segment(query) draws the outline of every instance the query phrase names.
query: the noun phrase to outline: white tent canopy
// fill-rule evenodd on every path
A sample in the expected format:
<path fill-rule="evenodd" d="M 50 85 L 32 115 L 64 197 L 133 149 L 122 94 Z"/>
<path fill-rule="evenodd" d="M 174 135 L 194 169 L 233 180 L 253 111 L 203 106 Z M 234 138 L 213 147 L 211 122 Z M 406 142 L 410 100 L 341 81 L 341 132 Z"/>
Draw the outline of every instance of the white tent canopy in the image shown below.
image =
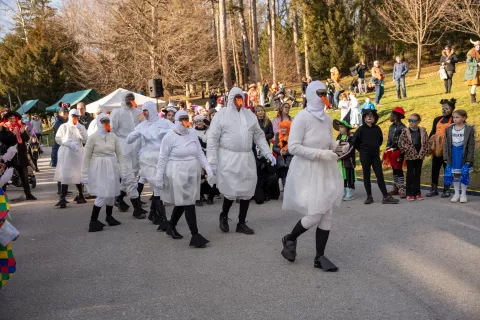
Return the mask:
<path fill-rule="evenodd" d="M 155 103 L 159 102 L 158 103 L 157 107 L 166 107 L 166 102 L 162 100 L 158 100 L 154 98 L 152 98 L 120 88 L 99 100 L 89 104 L 86 107 L 86 111 L 89 113 L 95 113 L 98 107 L 100 106 L 104 108 L 106 112 L 110 111 L 121 106 L 121 102 L 124 98 L 127 93 L 133 93 L 135 97 L 135 101 L 138 106 L 142 106 L 145 102 L 150 101 Z"/>

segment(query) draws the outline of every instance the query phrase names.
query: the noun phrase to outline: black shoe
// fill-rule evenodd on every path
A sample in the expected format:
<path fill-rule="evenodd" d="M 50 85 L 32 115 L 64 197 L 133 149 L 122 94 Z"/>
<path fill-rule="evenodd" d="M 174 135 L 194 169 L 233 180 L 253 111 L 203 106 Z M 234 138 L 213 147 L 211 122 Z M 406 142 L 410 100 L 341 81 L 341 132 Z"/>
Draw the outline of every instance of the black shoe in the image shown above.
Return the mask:
<path fill-rule="evenodd" d="M 229 232 L 229 227 L 228 220 L 230 219 L 221 215 L 219 219 L 220 222 L 219 225 L 220 230 L 226 233 Z"/>
<path fill-rule="evenodd" d="M 437 187 L 437 185 L 433 184 L 432 185 L 431 189 L 426 195 L 426 197 L 432 197 L 437 196 L 439 195 Z"/>
<path fill-rule="evenodd" d="M 444 187 L 443 191 L 441 195 L 441 198 L 449 198 L 451 196 L 449 187 Z"/>
<path fill-rule="evenodd" d="M 283 249 L 281 252 L 282 256 L 287 260 L 291 262 L 295 262 L 296 253 L 296 249 L 297 241 L 292 241 L 288 240 L 288 235 L 287 235 L 282 238 Z"/>
<path fill-rule="evenodd" d="M 171 227 L 171 225 L 169 225 L 166 231 L 166 234 L 170 236 L 174 239 L 181 239 L 184 237 L 180 234 L 179 234 L 175 227 Z"/>
<path fill-rule="evenodd" d="M 398 204 L 399 202 L 399 200 L 392 197 L 392 196 L 388 196 L 382 199 L 382 204 Z"/>
<path fill-rule="evenodd" d="M 63 209 L 64 208 L 66 208 L 66 206 L 69 202 L 64 198 L 63 198 L 54 206 L 58 206 Z"/>
<path fill-rule="evenodd" d="M 29 195 L 26 195 L 26 200 L 30 201 L 34 201 L 38 199 L 37 198 L 31 194 L 27 194 Z"/>
<path fill-rule="evenodd" d="M 205 239 L 201 234 L 194 234 L 196 235 L 192 235 L 192 236 L 189 246 L 192 246 L 196 248 L 205 248 L 207 243 L 209 243 L 209 240 Z"/>
<path fill-rule="evenodd" d="M 76 204 L 83 204 L 87 203 L 87 202 L 84 197 L 83 194 L 79 194 L 79 196 L 78 194 L 75 201 L 78 203 Z"/>
<path fill-rule="evenodd" d="M 238 223 L 236 228 L 236 232 L 245 234 L 250 235 L 254 234 L 254 230 L 253 230 L 246 225 L 246 223 Z"/>
<path fill-rule="evenodd" d="M 338 267 L 333 264 L 329 259 L 324 256 L 319 256 L 321 257 L 315 257 L 314 262 L 314 267 L 317 268 L 323 269 L 326 272 L 336 272 L 338 271 Z"/>
<path fill-rule="evenodd" d="M 209 199 L 211 198 L 207 199 L 207 205 L 213 205 L 214 203 L 213 199 Z"/>
<path fill-rule="evenodd" d="M 202 200 L 197 200 L 195 203 L 195 205 L 200 207 L 204 205 L 203 204 Z"/>
<path fill-rule="evenodd" d="M 117 201 L 116 200 L 115 205 L 119 210 L 119 211 L 123 212 L 127 212 L 129 210 L 130 206 L 127 204 L 126 204 L 124 200 L 120 200 L 122 201 Z"/>
<path fill-rule="evenodd" d="M 93 221 L 91 221 L 89 225 L 89 232 L 95 232 L 102 231 L 104 226 L 104 224 L 97 220 Z"/>
<path fill-rule="evenodd" d="M 151 221 L 153 221 L 153 217 L 156 212 L 153 210 L 154 211 L 151 210 L 149 214 L 147 219 Z"/>
<path fill-rule="evenodd" d="M 368 205 L 373 203 L 374 201 L 372 196 L 367 196 L 367 198 L 364 202 L 364 204 Z"/>
<path fill-rule="evenodd" d="M 145 219 L 146 217 L 147 211 L 143 209 L 142 208 L 140 203 L 139 198 L 134 198 L 136 199 L 131 199 L 132 204 L 134 208 L 133 217 L 137 219 Z"/>
<path fill-rule="evenodd" d="M 115 226 L 122 225 L 120 224 L 122 223 L 117 220 L 112 216 L 107 216 L 105 221 L 106 221 L 109 226 Z"/>

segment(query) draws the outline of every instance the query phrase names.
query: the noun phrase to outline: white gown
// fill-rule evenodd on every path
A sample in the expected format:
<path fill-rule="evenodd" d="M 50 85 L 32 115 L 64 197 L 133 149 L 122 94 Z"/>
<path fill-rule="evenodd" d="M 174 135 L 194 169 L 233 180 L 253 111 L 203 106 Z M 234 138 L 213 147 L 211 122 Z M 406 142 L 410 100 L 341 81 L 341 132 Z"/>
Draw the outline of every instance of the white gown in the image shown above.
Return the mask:
<path fill-rule="evenodd" d="M 264 155 L 271 153 L 263 131 L 260 127 L 257 119 L 254 113 L 242 107 L 238 112 L 233 102 L 235 95 L 243 95 L 243 91 L 238 88 L 233 88 L 229 93 L 227 106 L 221 109 L 216 114 L 211 123 L 207 137 L 207 159 L 210 164 L 215 164 L 219 167 L 217 176 L 218 180 L 217 186 L 220 192 L 228 199 L 232 200 L 236 199 L 249 200 L 254 194 L 257 181 L 256 163 L 252 149 L 253 141 Z"/>
<path fill-rule="evenodd" d="M 78 122 L 75 126 L 73 123 L 72 114 L 78 113 L 78 110 L 72 109 L 69 113 L 69 118 L 68 122 L 61 125 L 56 133 L 55 140 L 60 146 L 58 153 L 58 159 L 54 177 L 54 180 L 66 185 L 73 184 L 81 184 L 81 171 L 84 148 L 83 144 L 87 142 L 88 137 L 86 128 Z M 75 144 L 78 150 L 73 150 L 69 145 L 71 144 Z"/>

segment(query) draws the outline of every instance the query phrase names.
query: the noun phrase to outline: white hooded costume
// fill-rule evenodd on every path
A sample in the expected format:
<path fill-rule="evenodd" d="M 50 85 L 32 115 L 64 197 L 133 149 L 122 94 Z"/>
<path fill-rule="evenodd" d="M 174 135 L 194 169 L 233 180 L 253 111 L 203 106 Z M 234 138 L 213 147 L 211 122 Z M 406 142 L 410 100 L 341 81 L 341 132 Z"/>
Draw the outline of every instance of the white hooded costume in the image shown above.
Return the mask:
<path fill-rule="evenodd" d="M 73 115 L 80 116 L 79 110 L 73 109 L 69 113 L 68 122 L 61 125 L 56 133 L 55 140 L 60 146 L 58 153 L 58 159 L 54 179 L 64 185 L 75 184 L 81 184 L 81 171 L 84 148 L 83 144 L 87 142 L 88 137 L 86 128 L 77 121 L 77 125 L 73 124 Z"/>
<path fill-rule="evenodd" d="M 87 130 L 88 135 L 89 137 L 97 131 L 97 121 L 92 121 L 89 126 Z M 100 114 L 104 113 L 103 114 L 108 117 L 105 113 L 104 109 L 102 107 L 98 107 L 96 111 L 96 114 L 97 118 Z"/>
<path fill-rule="evenodd" d="M 142 111 L 132 106 L 132 107 L 127 106 L 124 98 L 121 103 L 121 107 L 113 110 L 110 116 L 111 130 L 117 137 L 121 146 L 127 172 L 122 181 L 121 189 L 127 193 L 132 200 L 139 197 L 136 178 L 139 170 L 139 164 L 138 155 L 141 145 L 141 141 L 139 140 L 131 144 L 126 143 L 127 137 L 141 121 Z"/>
<path fill-rule="evenodd" d="M 207 139 L 207 155 L 208 161 L 212 166 L 214 173 L 217 166 L 218 181 L 217 186 L 219 190 L 227 199 L 232 200 L 238 199 L 243 200 L 250 200 L 254 194 L 257 181 L 256 163 L 252 149 L 252 143 L 254 142 L 260 150 L 263 155 L 273 163 L 275 160 L 272 155 L 263 131 L 260 127 L 257 119 L 254 113 L 243 107 L 238 111 L 234 103 L 234 99 L 236 95 L 244 95 L 243 90 L 234 86 L 230 92 L 228 98 L 227 106 L 219 110 L 216 114 L 211 123 Z"/>
<path fill-rule="evenodd" d="M 200 200 L 201 166 L 205 169 L 208 175 L 213 175 L 211 168 L 202 150 L 196 134 L 193 129 L 186 128 L 179 120 L 182 116 L 188 116 L 187 112 L 180 110 L 175 114 L 175 127 L 167 133 L 163 139 L 160 150 L 157 169 L 156 185 L 162 189 L 162 197 L 165 202 L 173 204 L 176 206 L 185 206 L 194 205 L 196 200 Z"/>
<path fill-rule="evenodd" d="M 140 170 L 139 175 L 147 180 L 154 192 L 154 196 L 160 196 L 160 190 L 155 186 L 156 182 L 158 158 L 161 144 L 163 138 L 169 131 L 173 130 L 174 124 L 167 120 L 158 117 L 157 108 L 153 102 L 149 101 L 142 106 L 142 110 L 148 110 L 149 114 L 149 119 L 136 126 L 134 131 L 127 136 L 127 143 L 131 144 L 137 142 L 139 138 L 143 138 L 143 145 L 139 153 Z"/>
<path fill-rule="evenodd" d="M 109 118 L 104 113 L 97 116 L 94 122 L 97 128 L 96 132 L 90 136 L 85 147 L 83 159 L 82 172 L 82 183 L 87 184 L 90 194 L 96 196 L 99 201 L 94 204 L 101 207 L 104 203 L 109 206 L 113 206 L 115 197 L 120 193 L 120 177 L 126 173 L 126 168 L 120 144 L 115 134 L 107 132 L 104 126 L 100 121 L 104 118 Z"/>
<path fill-rule="evenodd" d="M 338 167 L 336 154 L 332 151 L 335 146 L 332 130 L 332 120 L 329 115 L 324 113 L 325 104 L 317 94 L 317 90 L 327 88 L 319 81 L 314 81 L 307 86 L 306 94 L 308 103 L 307 108 L 299 112 L 292 123 L 289 138 L 289 152 L 294 156 L 289 169 L 284 192 L 283 210 L 291 210 L 306 215 L 301 224 L 307 229 L 316 224 L 323 230 L 330 230 L 331 225 L 332 207 L 340 205 L 344 193 L 342 175 Z"/>

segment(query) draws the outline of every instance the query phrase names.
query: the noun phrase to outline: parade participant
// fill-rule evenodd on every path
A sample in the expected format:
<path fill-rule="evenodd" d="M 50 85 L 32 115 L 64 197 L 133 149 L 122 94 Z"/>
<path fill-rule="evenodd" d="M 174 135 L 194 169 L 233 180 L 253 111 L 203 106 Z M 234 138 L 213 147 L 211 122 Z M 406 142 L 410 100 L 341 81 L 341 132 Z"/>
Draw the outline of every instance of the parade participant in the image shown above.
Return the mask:
<path fill-rule="evenodd" d="M 124 201 L 124 197 L 128 194 L 134 208 L 133 216 L 138 219 L 142 219 L 146 218 L 146 211 L 142 209 L 139 194 L 137 188 L 137 182 L 136 178 L 140 169 L 139 164 L 138 155 L 141 145 L 139 140 L 129 145 L 126 140 L 128 135 L 133 132 L 135 128 L 140 122 L 143 117 L 142 111 L 136 108 L 135 97 L 131 92 L 126 94 L 121 103 L 121 107 L 113 110 L 110 116 L 111 126 L 111 130 L 117 137 L 121 146 L 127 172 L 122 179 L 120 195 L 116 199 L 115 205 L 122 211 L 126 211 L 130 208 Z"/>
<path fill-rule="evenodd" d="M 55 205 L 61 208 L 65 208 L 68 201 L 66 200 L 69 184 L 75 184 L 77 188 L 78 194 L 76 200 L 78 204 L 86 203 L 83 193 L 83 187 L 81 183 L 81 175 L 82 161 L 84 149 L 83 145 L 87 142 L 88 135 L 85 127 L 78 122 L 80 114 L 78 110 L 72 109 L 69 113 L 69 117 L 68 122 L 61 125 L 56 134 L 55 140 L 60 146 L 58 153 L 58 161 L 54 177 L 55 180 L 61 183 L 61 190 L 60 201 Z"/>
<path fill-rule="evenodd" d="M 421 193 L 421 174 L 423 161 L 425 157 L 430 151 L 430 145 L 427 133 L 425 128 L 419 126 L 421 119 L 420 114 L 412 113 L 408 120 L 409 128 L 403 129 L 398 144 L 401 151 L 404 154 L 407 165 L 406 190 L 407 200 L 411 201 L 418 200 L 423 200 Z"/>
<path fill-rule="evenodd" d="M 340 131 L 338 137 L 337 135 L 335 153 L 339 156 L 338 162 L 344 182 L 344 195 L 343 200 L 346 201 L 354 200 L 354 194 L 356 178 L 355 168 L 356 166 L 356 160 L 355 149 L 352 143 L 354 134 L 351 131 L 352 127 L 349 122 L 348 115 L 347 118 L 341 121 L 337 120 L 333 120 L 333 126 L 336 131 Z"/>
<path fill-rule="evenodd" d="M 473 170 L 475 151 L 475 127 L 467 124 L 467 111 L 459 109 L 453 112 L 453 118 L 454 124 L 448 127 L 445 131 L 445 141 L 443 151 L 443 157 L 446 164 L 451 167 L 451 171 L 454 177 L 453 182 L 455 194 L 450 201 L 456 203 L 456 202 L 467 203 L 467 186 L 470 180 L 467 177 Z M 461 188 L 461 195 L 460 192 L 460 186 Z"/>
<path fill-rule="evenodd" d="M 224 196 L 224 201 L 220 218 L 220 229 L 224 232 L 229 232 L 228 217 L 229 210 L 236 199 L 240 199 L 240 212 L 236 232 L 247 234 L 254 234 L 253 230 L 246 225 L 246 218 L 250 200 L 254 194 L 257 179 L 256 164 L 252 149 L 253 141 L 270 163 L 276 166 L 276 161 L 268 146 L 263 130 L 259 126 L 257 118 L 254 113 L 244 108 L 243 91 L 239 88 L 235 87 L 229 92 L 227 107 L 221 109 L 214 117 L 209 130 L 207 146 L 207 157 L 214 173 L 218 178 L 217 187 Z"/>
<path fill-rule="evenodd" d="M 90 113 L 86 112 L 86 108 L 85 103 L 81 102 L 78 102 L 76 106 L 78 111 L 80 112 L 80 116 L 79 121 L 82 125 L 84 125 L 87 130 L 88 130 L 90 124 L 94 119 L 92 115 Z"/>
<path fill-rule="evenodd" d="M 97 131 L 97 121 L 92 121 L 89 126 L 87 130 L 88 136 L 90 136 Z M 98 115 L 102 114 L 102 113 L 106 115 L 105 112 L 104 108 L 103 108 L 100 106 L 99 106 L 96 111 L 95 113 L 98 118 Z"/>
<path fill-rule="evenodd" d="M 178 111 L 175 116 L 175 124 L 174 129 L 169 131 L 163 139 L 159 153 L 155 185 L 162 190 L 164 201 L 175 205 L 171 217 L 166 234 L 175 239 L 180 239 L 184 237 L 176 231 L 176 225 L 184 212 L 192 237 L 189 245 L 198 248 L 203 248 L 209 241 L 199 234 L 197 225 L 195 207 L 195 201 L 200 199 L 200 167 L 204 168 L 209 176 L 213 175 L 212 171 L 201 148 L 194 130 L 189 130 L 188 115 L 186 111 Z"/>
<path fill-rule="evenodd" d="M 455 72 L 455 64 L 459 61 L 457 56 L 454 52 L 454 50 L 451 45 L 446 45 L 443 51 L 442 50 L 442 55 L 440 61 L 441 67 L 443 67 L 445 71 L 446 75 L 446 78 L 444 79 L 445 93 L 451 93 L 451 90 L 453 81 L 452 79 Z"/>
<path fill-rule="evenodd" d="M 443 151 L 445 131 L 453 122 L 452 114 L 455 109 L 456 99 L 453 98 L 449 100 L 443 99 L 439 102 L 442 106 L 442 116 L 436 117 L 433 122 L 432 129 L 429 136 L 432 153 L 431 183 L 431 191 L 425 195 L 428 197 L 438 196 L 439 177 L 441 168 L 445 168 L 443 156 Z M 444 186 L 441 197 L 446 198 L 450 197 L 449 186 Z"/>
<path fill-rule="evenodd" d="M 58 130 L 61 125 L 67 122 L 68 118 L 68 110 L 65 108 L 60 108 L 54 122 L 53 127 L 53 133 L 54 137 L 55 137 Z M 58 151 L 60 146 L 54 141 L 52 148 L 51 155 L 51 161 L 50 166 L 52 167 L 56 167 L 57 163 L 58 155 Z M 60 194 L 60 185 L 59 184 L 58 189 L 59 187 L 58 194 Z"/>
<path fill-rule="evenodd" d="M 279 123 L 280 132 L 276 134 L 272 150 L 276 153 L 277 165 L 277 176 L 281 179 L 283 187 L 285 187 L 286 180 L 288 172 L 293 156 L 289 151 L 288 147 L 288 143 L 291 125 L 291 121 L 286 120 Z"/>
<path fill-rule="evenodd" d="M 477 104 L 476 95 L 476 89 L 480 84 L 480 41 L 475 41 L 470 40 L 474 47 L 469 50 L 467 54 L 465 76 L 466 84 L 471 87 L 470 93 L 471 97 L 471 104 Z"/>
<path fill-rule="evenodd" d="M 177 110 L 173 107 L 168 107 L 162 111 L 165 113 L 165 119 L 173 123 L 174 123 L 175 112 L 176 114 Z"/>
<path fill-rule="evenodd" d="M 110 120 L 106 114 L 99 114 L 95 120 L 97 128 L 96 132 L 89 137 L 84 152 L 81 176 L 82 176 L 81 182 L 88 187 L 90 194 L 96 196 L 92 211 L 89 227 L 89 232 L 94 232 L 101 231 L 105 225 L 98 220 L 99 214 L 103 206 L 106 206 L 106 221 L 109 226 L 116 226 L 122 224 L 112 216 L 115 197 L 120 191 L 120 177 L 126 174 L 126 169 L 119 142 L 115 134 L 110 133 Z"/>
<path fill-rule="evenodd" d="M 360 108 L 358 101 L 354 92 L 351 92 L 349 96 L 350 102 L 350 121 L 349 121 L 353 128 L 355 128 L 359 127 L 361 123 L 361 119 Z"/>
<path fill-rule="evenodd" d="M 129 134 L 126 140 L 129 145 L 137 142 L 139 138 L 142 138 L 144 144 L 140 152 L 140 156 L 139 160 L 140 164 L 140 176 L 145 178 L 153 190 L 153 197 L 150 209 L 150 214 L 153 224 L 160 225 L 160 229 L 165 231 L 167 227 L 167 221 L 164 204 L 160 197 L 160 191 L 156 184 L 157 167 L 160 147 L 165 134 L 173 128 L 173 124 L 167 120 L 158 117 L 157 108 L 154 102 L 148 101 L 142 107 L 144 117 L 146 120 L 136 126 L 133 132 Z"/>
<path fill-rule="evenodd" d="M 388 195 L 400 195 L 400 198 L 406 198 L 406 192 L 404 180 L 403 163 L 404 165 L 404 156 L 399 148 L 398 143 L 401 133 L 407 127 L 401 122 L 405 117 L 405 112 L 403 108 L 399 107 L 395 107 L 392 111 L 390 117 L 390 121 L 392 124 L 389 129 L 388 139 L 383 157 L 383 161 L 384 165 L 392 168 L 394 182 L 393 185 L 393 190 Z"/>
<path fill-rule="evenodd" d="M 382 167 L 382 163 L 379 156 L 380 154 L 380 147 L 383 142 L 383 134 L 380 128 L 377 124 L 379 117 L 375 110 L 365 109 L 363 112 L 362 119 L 363 125 L 357 129 L 351 143 L 360 153 L 360 160 L 362 167 L 364 184 L 367 194 L 367 198 L 364 203 L 367 204 L 372 204 L 373 202 L 370 177 L 372 167 L 377 179 L 377 184 L 383 195 L 382 204 L 396 204 L 400 201 L 392 197 L 388 194 L 384 178 Z"/>
<path fill-rule="evenodd" d="M 340 100 L 338 106 L 341 112 L 340 119 L 341 120 L 343 120 L 349 111 L 350 109 L 349 93 L 343 92 L 340 96 Z"/>
<path fill-rule="evenodd" d="M 291 210 L 305 215 L 295 226 L 291 232 L 282 238 L 283 248 L 281 255 L 290 262 L 295 262 L 297 239 L 300 235 L 316 225 L 316 255 L 314 259 L 314 267 L 333 272 L 339 270 L 330 260 L 325 257 L 324 252 L 330 232 L 333 207 L 340 204 L 343 194 L 343 181 L 337 163 L 338 157 L 333 151 L 334 143 L 332 133 L 332 119 L 324 112 L 327 90 L 324 84 L 319 81 L 313 81 L 308 86 L 306 92 L 308 102 L 307 107 L 298 113 L 292 124 L 289 140 L 289 152 L 295 156 L 291 163 L 288 177 L 284 192 L 283 210 Z"/>

